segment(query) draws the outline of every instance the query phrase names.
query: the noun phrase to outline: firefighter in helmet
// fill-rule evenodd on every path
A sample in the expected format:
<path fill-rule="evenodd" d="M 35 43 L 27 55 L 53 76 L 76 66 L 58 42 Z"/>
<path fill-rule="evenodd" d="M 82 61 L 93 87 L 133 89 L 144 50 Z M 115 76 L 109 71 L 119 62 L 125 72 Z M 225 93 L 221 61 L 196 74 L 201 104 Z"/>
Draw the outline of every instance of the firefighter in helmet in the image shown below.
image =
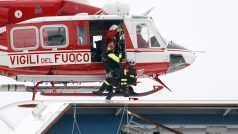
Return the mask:
<path fill-rule="evenodd" d="M 132 95 L 136 95 L 138 93 L 135 93 L 132 87 L 132 85 L 136 85 L 137 83 L 137 72 L 135 67 L 135 63 L 134 61 L 130 61 L 126 63 L 121 65 L 118 71 L 118 81 L 115 93 L 111 92 L 109 92 L 107 97 L 105 98 L 108 100 L 109 100 L 118 93 L 121 93 L 123 96 L 128 97 Z M 128 66 L 128 69 L 125 68 Z"/>
<path fill-rule="evenodd" d="M 137 85 L 137 71 L 135 65 L 137 64 L 135 62 L 131 60 L 130 62 L 129 60 L 129 65 L 127 75 L 128 83 L 129 87 L 128 85 L 128 91 L 130 95 L 135 95 L 138 93 L 135 93 L 133 87 L 132 89 L 132 85 L 135 86 Z"/>
<path fill-rule="evenodd" d="M 103 83 L 103 84 L 98 91 L 94 91 L 93 93 L 98 95 L 102 95 L 102 94 L 106 89 L 110 92 L 112 89 L 112 85 L 114 85 L 116 80 L 116 73 L 120 63 L 120 60 L 121 56 L 117 56 L 114 52 L 115 46 L 113 42 L 110 42 L 107 47 L 107 50 L 103 53 L 102 57 L 102 61 L 103 61 L 106 72 L 106 79 Z"/>
<path fill-rule="evenodd" d="M 107 31 L 106 29 L 106 33 L 104 39 L 106 43 L 113 42 L 115 43 L 113 44 L 116 44 L 120 38 L 120 37 L 123 33 L 123 30 L 121 26 L 118 26 L 114 24 L 115 25 L 112 25 Z"/>
<path fill-rule="evenodd" d="M 113 42 L 115 46 L 115 48 L 114 53 L 119 55 L 120 53 L 122 56 L 121 60 L 124 61 L 125 59 L 125 44 L 124 35 L 124 31 L 121 25 L 117 25 L 113 24 L 107 31 L 106 29 L 106 33 L 104 37 L 104 40 L 106 43 L 107 44 L 111 42 Z"/>

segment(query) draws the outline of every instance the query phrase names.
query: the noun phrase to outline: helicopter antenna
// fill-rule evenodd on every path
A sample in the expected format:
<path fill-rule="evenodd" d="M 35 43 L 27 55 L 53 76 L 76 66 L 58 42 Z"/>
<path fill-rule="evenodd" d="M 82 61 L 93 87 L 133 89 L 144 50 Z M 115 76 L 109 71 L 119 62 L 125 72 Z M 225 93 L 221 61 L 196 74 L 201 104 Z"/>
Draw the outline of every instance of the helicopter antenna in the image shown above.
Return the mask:
<path fill-rule="evenodd" d="M 198 50 L 199 51 L 194 51 L 192 52 L 199 53 L 206 53 L 206 51 L 202 51 Z"/>

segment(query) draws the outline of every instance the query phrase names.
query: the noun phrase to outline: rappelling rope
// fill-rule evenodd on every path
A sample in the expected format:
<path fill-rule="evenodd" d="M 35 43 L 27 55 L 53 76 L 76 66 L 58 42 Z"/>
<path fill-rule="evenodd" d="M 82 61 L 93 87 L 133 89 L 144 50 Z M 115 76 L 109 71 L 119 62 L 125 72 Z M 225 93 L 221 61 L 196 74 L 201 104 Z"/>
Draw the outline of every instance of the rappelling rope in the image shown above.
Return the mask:
<path fill-rule="evenodd" d="M 118 134 L 120 129 L 121 129 L 122 123 L 125 113 L 126 111 L 127 113 L 127 125 L 129 121 L 129 115 L 127 111 L 128 111 L 128 102 L 126 101 L 124 105 L 123 110 L 122 116 L 117 130 L 116 134 Z M 129 131 L 129 127 L 127 130 L 127 134 Z"/>
<path fill-rule="evenodd" d="M 75 104 L 72 104 L 72 106 L 74 114 L 73 116 L 74 120 L 73 121 L 72 134 L 74 134 L 74 130 L 75 126 L 75 124 L 79 133 L 80 134 L 81 134 L 81 132 L 78 125 L 76 116 L 77 112 L 77 104 L 73 103 Z"/>
<path fill-rule="evenodd" d="M 120 123 L 117 130 L 116 134 L 118 134 L 119 130 L 120 130 L 123 119 L 124 115 L 126 110 L 125 111 L 126 104 L 126 102 L 123 109 L 122 117 L 121 118 Z"/>
<path fill-rule="evenodd" d="M 126 100 L 126 107 L 127 119 L 127 134 L 129 134 L 129 115 L 127 111 L 128 111 L 128 104 Z"/>

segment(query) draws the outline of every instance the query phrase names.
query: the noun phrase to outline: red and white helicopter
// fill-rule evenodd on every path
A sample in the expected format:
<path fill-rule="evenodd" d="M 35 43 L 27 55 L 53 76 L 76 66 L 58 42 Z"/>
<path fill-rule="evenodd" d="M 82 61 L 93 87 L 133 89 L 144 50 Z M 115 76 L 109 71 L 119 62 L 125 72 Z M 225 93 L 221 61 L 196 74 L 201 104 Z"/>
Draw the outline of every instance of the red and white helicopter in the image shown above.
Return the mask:
<path fill-rule="evenodd" d="M 104 39 L 105 30 L 109 29 L 111 25 L 121 25 L 124 31 L 125 49 L 124 58 L 128 59 L 136 62 L 136 68 L 141 72 L 140 77 L 150 77 L 164 86 L 169 89 L 159 78 L 159 76 L 174 72 L 182 69 L 192 64 L 196 57 L 193 51 L 189 50 L 170 41 L 167 41 L 160 35 L 152 18 L 148 16 L 150 10 L 146 11 L 143 15 L 137 15 L 133 16 L 129 15 L 129 5 L 118 3 L 109 4 L 101 8 L 95 7 L 90 5 L 84 0 L 75 1 L 71 0 L 10 0 L 8 1 L 0 1 L 0 73 L 2 76 L 13 77 L 18 81 L 25 82 L 37 82 L 33 90 L 33 99 L 34 101 L 37 89 L 41 90 L 43 95 L 61 96 L 65 95 L 80 96 L 94 96 L 90 93 L 81 93 L 85 88 L 98 89 L 98 87 L 89 87 L 55 86 L 56 83 L 85 82 L 97 82 L 105 80 L 105 70 L 101 61 L 100 41 Z M 51 82 L 53 91 L 45 90 L 38 86 L 44 82 Z M 156 92 L 163 88 L 159 86 L 150 91 L 142 93 L 138 93 L 138 96 L 148 95 Z M 147 45 L 142 45 L 142 39 L 146 41 Z"/>

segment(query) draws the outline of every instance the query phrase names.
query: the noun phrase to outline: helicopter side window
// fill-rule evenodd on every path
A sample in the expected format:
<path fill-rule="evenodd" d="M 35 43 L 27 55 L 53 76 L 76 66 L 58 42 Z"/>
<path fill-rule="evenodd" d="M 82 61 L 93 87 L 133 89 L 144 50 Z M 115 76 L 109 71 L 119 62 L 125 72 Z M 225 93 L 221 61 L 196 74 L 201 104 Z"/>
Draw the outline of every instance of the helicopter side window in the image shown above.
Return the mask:
<path fill-rule="evenodd" d="M 37 48 L 39 44 L 38 37 L 38 29 L 36 27 L 30 26 L 28 27 L 17 27 L 12 29 L 11 32 L 11 45 L 12 49 L 17 50 L 32 50 Z"/>
<path fill-rule="evenodd" d="M 87 45 L 87 34 L 86 27 L 84 26 L 81 26 L 77 27 L 77 35 L 78 39 L 76 40 L 78 40 L 78 44 L 83 45 Z"/>
<path fill-rule="evenodd" d="M 140 24 L 136 25 L 137 40 L 138 48 L 149 48 L 149 42 L 147 42 L 149 39 L 149 34 L 147 25 L 142 23 L 143 24 Z"/>
<path fill-rule="evenodd" d="M 160 47 L 160 45 L 152 29 L 148 25 L 144 23 L 139 23 L 141 24 L 137 24 L 136 26 L 137 40 L 138 48 L 143 48 L 156 47 Z"/>
<path fill-rule="evenodd" d="M 66 26 L 44 26 L 41 28 L 41 32 L 42 42 L 43 47 L 48 48 L 63 48 L 67 46 L 68 44 L 68 30 Z"/>

